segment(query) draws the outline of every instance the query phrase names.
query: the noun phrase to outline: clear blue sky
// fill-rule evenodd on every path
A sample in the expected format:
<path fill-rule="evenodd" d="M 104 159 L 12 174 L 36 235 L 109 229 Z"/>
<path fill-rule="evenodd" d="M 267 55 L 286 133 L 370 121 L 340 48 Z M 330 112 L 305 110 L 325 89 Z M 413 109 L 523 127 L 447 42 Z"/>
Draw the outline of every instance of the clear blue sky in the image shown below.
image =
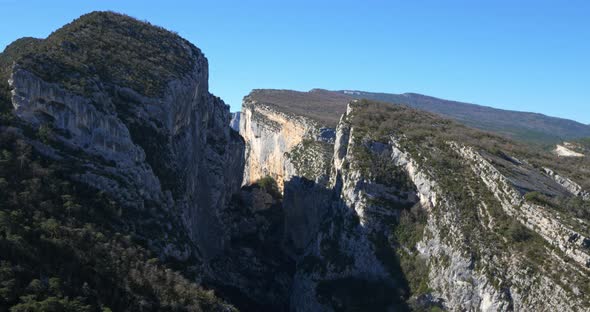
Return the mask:
<path fill-rule="evenodd" d="M 112 10 L 125 13 L 175 31 L 202 49 L 209 59 L 211 91 L 232 105 L 232 110 L 239 110 L 242 97 L 254 88 L 277 88 L 303 90 L 314 88 L 339 89 L 353 89 L 394 93 L 413 92 L 507 109 L 538 112 L 590 123 L 590 1 L 583 0 L 553 1 L 474 0 L 454 1 L 425 0 L 407 1 L 384 0 L 296 1 L 193 1 L 51 0 L 0 0 L 0 7 L 3 13 L 0 22 L 0 49 L 21 36 L 45 37 L 52 31 L 82 14 L 95 10 Z"/>

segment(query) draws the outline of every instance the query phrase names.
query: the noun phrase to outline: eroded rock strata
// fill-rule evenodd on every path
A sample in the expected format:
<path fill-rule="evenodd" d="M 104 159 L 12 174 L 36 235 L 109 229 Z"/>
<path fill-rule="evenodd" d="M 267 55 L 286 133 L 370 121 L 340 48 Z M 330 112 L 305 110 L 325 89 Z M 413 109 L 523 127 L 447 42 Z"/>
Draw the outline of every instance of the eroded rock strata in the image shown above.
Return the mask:
<path fill-rule="evenodd" d="M 322 150 L 314 147 L 318 138 L 282 151 L 283 171 L 274 176 L 272 170 L 264 173 L 283 180 L 286 235 L 284 245 L 297 263 L 289 305 L 299 311 L 327 311 L 343 309 L 447 309 L 452 311 L 475 310 L 487 311 L 542 310 L 549 306 L 570 311 L 586 310 L 588 302 L 582 295 L 588 288 L 588 263 L 590 256 L 587 235 L 587 222 L 530 199 L 534 193 L 561 198 L 585 197 L 578 184 L 536 164 L 542 159 L 524 159 L 516 148 L 513 156 L 477 142 L 483 134 L 419 111 L 377 103 L 359 101 L 349 105 L 336 128 L 334 142 Z M 284 174 L 294 153 L 321 168 L 316 174 L 293 170 L 291 175 Z M 284 140 L 281 121 L 273 120 L 267 131 L 274 142 Z M 246 102 L 245 113 L 259 108 L 268 112 L 268 105 Z M 451 135 L 439 135 L 437 127 L 447 128 Z M 264 140 L 265 132 L 260 132 L 253 140 Z M 255 128 L 265 128 L 262 117 Z M 408 124 L 409 120 L 421 120 L 416 125 Z M 498 137 L 500 147 L 508 143 Z M 560 272 L 560 278 L 546 272 Z M 251 163 L 261 158 L 250 158 Z M 296 117 L 286 122 L 296 122 Z M 262 159 L 260 166 L 266 168 Z"/>
<path fill-rule="evenodd" d="M 142 298 L 136 287 L 129 286 L 118 295 L 95 299 L 115 309 L 125 304 L 132 310 L 142 305 L 149 310 L 170 307 L 163 300 L 165 291 L 179 300 L 183 296 L 196 295 L 189 287 L 207 275 L 210 261 L 223 255 L 232 236 L 223 217 L 229 208 L 232 196 L 241 190 L 241 173 L 244 165 L 244 141 L 228 124 L 230 118 L 229 107 L 208 91 L 208 61 L 198 48 L 176 35 L 154 26 L 112 12 L 94 12 L 78 19 L 43 40 L 23 39 L 12 44 L 2 55 L 2 78 L 10 93 L 0 99 L 13 117 L 2 118 L 2 131 L 33 147 L 47 163 L 64 172 L 63 179 L 88 187 L 98 193 L 95 200 L 109 207 L 116 206 L 117 220 L 86 218 L 87 227 L 103 228 L 102 238 L 109 231 L 116 232 L 113 237 L 134 237 L 132 248 L 146 248 L 156 260 L 172 265 L 190 280 L 175 284 L 173 271 L 168 271 L 168 282 L 153 287 L 161 287 L 160 293 Z M 204 307 L 232 310 L 232 306 L 211 305 L 204 297 L 189 299 L 181 309 L 200 309 Z M 110 290 L 94 284 L 101 279 L 85 280 L 87 290 L 97 286 L 99 295 Z M 95 274 L 104 278 L 112 273 L 97 266 Z M 110 263 L 112 270 L 123 270 L 123 262 Z M 113 247 L 114 257 L 130 257 Z M 57 273 L 41 268 L 41 277 Z M 50 213 L 41 205 L 39 215 Z M 152 55 L 139 60 L 136 55 Z M 50 263 L 49 259 L 37 259 L 42 263 Z M 153 278 L 159 278 L 158 271 L 153 271 Z M 191 305 L 192 299 L 202 305 Z M 88 261 L 83 258 L 71 261 Z"/>
<path fill-rule="evenodd" d="M 242 112 L 231 116 L 227 104 L 208 92 L 208 63 L 201 51 L 189 42 L 160 28 L 115 13 L 97 12 L 82 17 L 42 40 L 24 37 L 0 55 L 0 107 L 2 111 L 2 173 L 16 171 L 24 177 L 2 176 L 2 196 L 10 210 L 2 205 L 0 243 L 8 252 L 0 255 L 2 270 L 13 289 L 3 288 L 0 308 L 49 299 L 70 305 L 70 297 L 97 309 L 130 307 L 134 310 L 232 310 L 236 309 L 198 286 L 202 285 L 243 311 L 546 311 L 588 311 L 590 290 L 589 163 L 585 156 L 564 158 L 404 106 L 359 100 L 330 91 L 255 90 L 244 99 Z M 79 272 L 67 272 L 47 258 L 37 259 L 30 250 L 59 254 L 82 273 L 84 280 L 71 279 Z M 69 193 L 41 199 L 31 193 L 48 193 L 66 188 Z M 93 253 L 107 255 L 104 266 L 96 266 L 97 259 L 83 259 Z M 73 285 L 66 292 L 54 290 L 62 279 Z M 86 210 L 71 199 L 90 196 Z M 24 220 L 39 227 L 13 226 Z M 23 202 L 35 209 L 17 207 L 17 199 Z M 49 175 L 53 184 L 42 188 Z M 63 250 L 76 250 L 75 257 Z"/>

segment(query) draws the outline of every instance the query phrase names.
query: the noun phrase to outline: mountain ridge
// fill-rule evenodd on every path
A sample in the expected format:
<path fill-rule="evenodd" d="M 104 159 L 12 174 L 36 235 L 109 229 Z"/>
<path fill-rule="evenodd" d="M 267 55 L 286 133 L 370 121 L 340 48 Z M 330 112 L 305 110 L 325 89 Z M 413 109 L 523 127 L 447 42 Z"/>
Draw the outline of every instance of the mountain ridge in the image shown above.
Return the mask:
<path fill-rule="evenodd" d="M 438 114 L 442 116 L 456 120 L 464 124 L 483 130 L 501 134 L 512 138 L 540 145 L 553 145 L 565 141 L 590 137 L 590 126 L 573 120 L 558 117 L 554 117 L 539 113 L 500 109 L 482 105 L 442 99 L 431 96 L 414 93 L 393 94 L 368 92 L 352 90 L 333 91 L 315 88 L 308 91 L 299 91 L 280 89 L 255 89 L 247 96 L 268 104 L 275 105 L 286 112 L 290 112 L 322 122 L 329 126 L 334 127 L 337 117 L 345 111 L 346 104 L 353 99 L 368 99 L 395 104 L 400 104 Z M 308 105 L 298 107 L 304 103 Z"/>
<path fill-rule="evenodd" d="M 240 187 L 241 179 L 232 172 L 242 170 L 243 140 L 229 128 L 229 107 L 208 91 L 208 62 L 200 50 L 175 34 L 125 15 L 111 12 L 92 12 L 51 33 L 47 39 L 25 39 L 17 41 L 1 54 L 1 159 L 0 252 L 0 310 L 23 311 L 204 311 L 232 311 L 236 309 L 202 286 L 206 261 L 219 253 L 226 238 L 221 232 L 219 211 L 226 209 L 232 196 Z"/>
<path fill-rule="evenodd" d="M 405 93 L 399 94 L 379 93 L 350 90 L 334 91 L 355 98 L 364 98 L 386 102 L 400 104 L 440 114 L 462 122 L 473 127 L 501 133 L 517 139 L 522 139 L 538 143 L 557 143 L 566 140 L 586 137 L 590 136 L 590 127 L 582 123 L 569 119 L 551 116 L 535 112 L 517 111 L 497 108 L 476 104 L 443 99 L 432 96 L 415 93 Z"/>
<path fill-rule="evenodd" d="M 308 92 L 257 89 L 245 97 L 241 113 L 232 115 L 224 101 L 209 92 L 208 61 L 200 49 L 171 32 L 114 12 L 94 12 L 83 16 L 43 39 L 23 38 L 0 55 L 0 311 L 24 311 L 278 311 L 501 311 L 559 309 L 565 312 L 586 310 L 590 288 L 590 160 L 586 157 L 558 157 L 550 152 L 413 107 L 363 99 L 319 89 Z M 587 140 L 572 140 L 569 148 L 587 149 Z"/>
<path fill-rule="evenodd" d="M 577 311 L 586 304 L 582 301 L 575 302 L 568 299 L 567 285 L 590 289 L 585 281 L 587 274 L 564 268 L 572 282 L 560 286 L 541 277 L 543 272 L 556 270 L 562 260 L 543 256 L 545 248 L 558 248 L 582 270 L 588 266 L 590 241 L 585 220 L 590 218 L 585 190 L 590 187 L 590 181 L 584 176 L 590 169 L 587 159 L 556 159 L 555 155 L 503 137 L 474 129 L 434 114 L 405 106 L 367 100 L 352 100 L 338 123 L 331 141 L 318 134 L 325 124 L 296 116 L 284 102 L 274 106 L 247 96 L 243 106 L 240 131 L 246 142 L 246 183 L 264 175 L 275 178 L 284 192 L 283 206 L 286 214 L 286 247 L 299 256 L 291 301 L 306 311 L 337 310 L 343 306 L 364 310 L 384 310 L 384 306 L 401 310 L 430 309 L 500 311 L 541 309 L 552 304 L 542 298 L 559 301 L 562 309 Z M 516 273 L 527 267 L 526 277 Z M 387 295 L 379 295 L 384 288 Z"/>

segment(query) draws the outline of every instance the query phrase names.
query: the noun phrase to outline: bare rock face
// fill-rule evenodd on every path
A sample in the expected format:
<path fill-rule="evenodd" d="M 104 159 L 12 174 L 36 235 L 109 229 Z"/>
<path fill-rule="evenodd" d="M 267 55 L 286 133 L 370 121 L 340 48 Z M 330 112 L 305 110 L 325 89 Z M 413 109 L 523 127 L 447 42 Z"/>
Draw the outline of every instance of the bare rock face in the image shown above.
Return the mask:
<path fill-rule="evenodd" d="M 241 115 L 241 112 L 235 112 L 231 114 L 230 126 L 234 131 L 239 132 Z"/>
<path fill-rule="evenodd" d="M 242 177 L 235 172 L 242 172 L 244 141 L 227 125 L 230 118 L 229 107 L 208 92 L 208 67 L 206 58 L 197 48 L 185 46 L 192 68 L 177 79 L 167 81 L 160 96 L 146 96 L 130 88 L 106 80 L 95 92 L 83 94 L 69 90 L 58 83 L 47 82 L 27 68 L 17 64 L 13 66 L 10 81 L 14 111 L 19 118 L 37 129 L 49 129 L 55 142 L 48 151 L 70 158 L 80 167 L 75 179 L 104 191 L 126 206 L 147 211 L 162 209 L 181 223 L 188 238 L 179 249 L 169 242 L 159 242 L 161 251 L 183 260 L 191 256 L 207 259 L 219 253 L 228 238 L 219 214 L 229 205 L 230 197 L 239 191 Z"/>
<path fill-rule="evenodd" d="M 586 156 L 583 153 L 577 152 L 569 148 L 568 147 L 568 146 L 564 144 L 564 145 L 557 144 L 555 150 L 554 148 L 554 153 L 562 157 L 582 157 Z"/>
<path fill-rule="evenodd" d="M 269 106 L 257 103 L 246 97 L 244 101 L 240 122 L 240 132 L 246 142 L 246 162 L 243 183 L 250 184 L 268 175 L 274 178 L 282 190 L 286 178 L 293 174 L 285 171 L 286 154 L 313 132 L 316 126 L 303 118 L 299 118 L 282 113 Z"/>
<path fill-rule="evenodd" d="M 555 180 L 558 184 L 564 188 L 573 195 L 578 196 L 585 200 L 590 200 L 590 193 L 584 190 L 580 185 L 568 178 L 560 175 L 548 168 L 543 168 L 546 174 Z"/>
<path fill-rule="evenodd" d="M 324 150 L 321 144 L 325 142 L 299 132 L 298 143 L 263 154 L 257 147 L 247 152 L 247 159 L 267 159 L 258 164 L 267 174 L 283 180 L 285 233 L 283 245 L 296 263 L 290 295 L 290 309 L 297 311 L 336 311 L 341 309 L 394 310 L 443 308 L 452 311 L 498 311 L 560 309 L 567 311 L 584 311 L 588 300 L 579 296 L 587 287 L 589 255 L 586 221 L 560 215 L 550 208 L 525 200 L 527 192 L 533 191 L 557 197 L 584 197 L 584 191 L 578 184 L 547 169 L 541 171 L 524 160 L 501 152 L 498 156 L 461 142 L 449 141 L 432 144 L 409 139 L 402 130 L 396 135 L 382 136 L 357 117 L 368 105 L 360 102 L 350 104 Z M 247 147 L 250 140 L 257 141 L 286 142 L 284 126 L 297 118 L 284 118 L 271 121 L 261 118 L 258 122 L 246 121 L 244 125 L 250 125 L 251 136 L 245 136 Z M 260 109 L 267 114 L 271 109 L 259 103 L 249 102 L 244 115 Z M 278 159 L 284 164 L 278 174 L 266 163 Z M 286 116 L 274 108 L 272 116 Z M 437 119 L 425 122 L 428 126 L 437 125 Z M 548 272 L 560 272 L 559 278 Z M 265 154 L 279 157 L 259 157 Z"/>

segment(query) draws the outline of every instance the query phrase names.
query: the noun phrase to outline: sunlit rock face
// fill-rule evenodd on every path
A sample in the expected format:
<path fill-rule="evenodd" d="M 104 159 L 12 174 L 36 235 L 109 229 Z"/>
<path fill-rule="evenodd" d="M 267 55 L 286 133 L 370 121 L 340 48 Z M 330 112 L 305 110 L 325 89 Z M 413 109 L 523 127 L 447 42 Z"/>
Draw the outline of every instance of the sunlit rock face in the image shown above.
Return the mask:
<path fill-rule="evenodd" d="M 445 140 L 436 145 L 409 138 L 404 129 L 389 135 L 379 126 L 372 127 L 358 117 L 367 107 L 366 103 L 351 103 L 335 129 L 330 130 L 334 138 L 324 142 L 300 129 L 297 142 L 275 153 L 285 165 L 267 166 L 264 160 L 257 165 L 266 174 L 283 180 L 283 203 L 285 226 L 283 247 L 297 263 L 290 298 L 290 306 L 297 311 L 337 311 L 343 306 L 368 309 L 388 307 L 392 309 L 443 308 L 453 311 L 486 311 L 541 310 L 549 306 L 570 311 L 584 310 L 587 300 L 576 295 L 581 292 L 588 278 L 589 242 L 583 220 L 561 216 L 551 208 L 527 200 L 524 196 L 533 191 L 555 197 L 587 199 L 587 194 L 580 185 L 548 168 L 540 170 L 524 158 L 504 152 L 495 155 L 481 147 L 463 141 Z M 245 137 L 247 147 L 253 141 L 279 141 L 287 133 L 282 126 L 297 119 L 260 103 L 246 102 L 245 115 L 259 110 L 275 118 L 270 121 L 259 117 L 259 122 L 246 121 L 241 125 L 256 130 Z M 415 112 L 428 127 L 446 123 L 431 115 Z M 246 158 L 259 160 L 260 150 L 256 146 L 253 152 L 247 148 Z M 388 297 L 381 297 L 370 289 L 387 289 Z M 559 281 L 546 270 L 563 272 Z M 370 297 L 375 307 L 359 298 Z M 253 124 L 271 125 L 261 129 Z M 320 142 L 329 144 L 323 150 Z M 327 163 L 322 155 L 329 155 Z"/>
<path fill-rule="evenodd" d="M 240 125 L 240 132 L 247 143 L 246 148 L 246 164 L 244 174 L 244 183 L 250 184 L 265 176 L 270 175 L 278 182 L 282 189 L 285 173 L 284 167 L 285 161 L 284 154 L 302 141 L 307 130 L 304 125 L 268 108 L 258 107 L 254 107 L 245 102 L 244 105 Z"/>
<path fill-rule="evenodd" d="M 349 98 L 324 90 L 312 90 L 308 92 L 301 92 L 285 90 L 276 90 L 256 89 L 244 98 L 240 121 L 240 132 L 246 143 L 246 162 L 243 180 L 245 184 L 250 184 L 261 178 L 268 175 L 275 179 L 281 190 L 291 176 L 302 176 L 312 180 L 320 179 L 326 184 L 331 160 L 331 151 L 335 136 L 335 128 L 341 113 L 345 111 Z"/>
<path fill-rule="evenodd" d="M 104 59 L 86 59 L 64 75 L 63 82 L 44 70 L 53 66 L 35 59 L 10 65 L 10 103 L 20 127 L 9 131 L 32 134 L 22 137 L 47 157 L 69 164 L 74 180 L 99 190 L 135 214 L 121 226 L 162 260 L 172 260 L 182 270 L 245 310 L 294 311 L 393 311 L 446 309 L 452 311 L 588 311 L 590 286 L 590 236 L 584 208 L 589 199 L 588 182 L 582 175 L 545 157 L 540 163 L 541 151 L 533 152 L 506 140 L 410 108 L 349 98 L 323 90 L 300 92 L 281 90 L 256 90 L 244 99 L 242 112 L 230 115 L 228 105 L 208 92 L 208 67 L 206 58 L 197 48 L 171 33 L 120 17 L 163 36 L 174 53 L 165 55 L 178 63 L 133 62 L 121 73 L 89 69 Z M 94 35 L 83 45 L 65 41 L 57 45 L 68 64 L 76 64 L 77 51 L 93 43 Z M 153 49 L 155 57 L 161 56 L 161 40 L 148 40 L 137 53 Z M 140 78 L 160 70 L 167 78 L 144 81 Z M 127 74 L 144 67 L 144 71 L 128 80 Z M 566 161 L 584 160 L 584 157 L 568 157 Z M 112 13 L 96 13 L 108 20 Z M 117 38 L 117 29 L 110 29 L 112 38 Z M 123 35 L 122 43 L 134 40 Z M 148 90 L 145 85 L 163 87 Z"/>
<path fill-rule="evenodd" d="M 582 157 L 586 156 L 583 153 L 577 152 L 571 149 L 570 150 L 571 144 L 570 144 L 565 143 L 562 145 L 558 144 L 554 150 L 554 153 L 562 157 Z"/>

